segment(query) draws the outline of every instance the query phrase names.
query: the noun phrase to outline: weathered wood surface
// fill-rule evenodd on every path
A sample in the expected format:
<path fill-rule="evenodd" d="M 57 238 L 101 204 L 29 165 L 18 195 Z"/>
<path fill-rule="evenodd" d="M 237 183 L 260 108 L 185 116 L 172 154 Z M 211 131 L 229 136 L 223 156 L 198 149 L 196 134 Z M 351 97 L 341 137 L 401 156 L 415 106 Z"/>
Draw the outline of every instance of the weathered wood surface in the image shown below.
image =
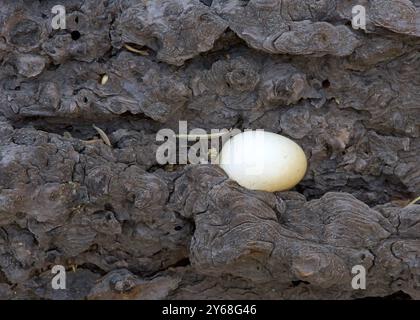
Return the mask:
<path fill-rule="evenodd" d="M 420 61 L 417 19 L 420 15 L 420 1 L 362 1 L 368 13 L 367 32 L 351 28 L 351 8 L 361 1 L 308 0 L 240 0 L 66 1 L 67 30 L 52 30 L 50 23 L 55 1 L 0 1 L 0 298 L 94 299 L 109 298 L 156 299 L 210 298 L 217 299 L 276 299 L 381 297 L 401 292 L 415 299 L 420 299 L 420 205 L 405 205 L 420 194 Z M 215 166 L 159 166 L 156 162 L 156 132 L 161 128 L 177 129 L 178 120 L 187 120 L 190 128 L 246 128 L 263 129 L 289 136 L 303 146 L 311 164 L 306 177 L 295 190 L 281 193 L 252 192 L 239 187 Z M 51 266 L 61 264 L 68 268 L 67 290 L 51 289 Z M 367 290 L 351 289 L 351 267 L 362 264 L 367 269 Z M 112 146 L 104 144 L 92 124 L 106 132 Z M 132 53 L 124 44 L 143 51 Z"/>

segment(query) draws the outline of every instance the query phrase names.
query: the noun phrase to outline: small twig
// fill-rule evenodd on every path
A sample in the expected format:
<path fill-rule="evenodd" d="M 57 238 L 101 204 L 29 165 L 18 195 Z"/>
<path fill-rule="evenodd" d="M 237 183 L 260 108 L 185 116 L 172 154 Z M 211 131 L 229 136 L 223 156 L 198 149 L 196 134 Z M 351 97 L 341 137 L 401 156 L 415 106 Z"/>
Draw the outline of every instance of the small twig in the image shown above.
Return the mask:
<path fill-rule="evenodd" d="M 412 201 L 406 206 L 409 206 L 415 204 L 416 204 L 416 202 L 420 200 L 420 196 L 418 197 Z"/>
<path fill-rule="evenodd" d="M 124 47 L 129 51 L 133 52 L 146 56 L 150 55 L 149 54 L 148 52 L 144 50 L 140 50 L 133 47 L 127 44 L 124 44 Z"/>
<path fill-rule="evenodd" d="M 108 81 L 109 80 L 109 76 L 106 74 L 104 74 L 101 78 L 101 82 L 100 80 L 101 85 L 105 85 Z"/>
<path fill-rule="evenodd" d="M 95 126 L 95 124 L 92 125 L 92 126 L 98 133 L 103 141 L 106 145 L 111 146 L 111 143 L 108 137 L 105 132 L 101 129 Z"/>

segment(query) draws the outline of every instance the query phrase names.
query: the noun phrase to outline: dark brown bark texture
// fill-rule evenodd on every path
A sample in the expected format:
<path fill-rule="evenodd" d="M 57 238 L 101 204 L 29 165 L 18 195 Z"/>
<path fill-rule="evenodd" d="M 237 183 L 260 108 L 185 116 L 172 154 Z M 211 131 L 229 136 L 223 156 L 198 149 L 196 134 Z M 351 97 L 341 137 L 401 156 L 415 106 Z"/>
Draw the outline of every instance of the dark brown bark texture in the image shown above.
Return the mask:
<path fill-rule="evenodd" d="M 60 1 L 0 1 L 0 299 L 350 299 L 396 295 L 420 300 L 420 205 L 407 205 L 420 192 L 420 23 L 420 0 L 393 0 L 347 1 L 323 0 L 77 0 L 65 1 L 67 29 L 53 30 L 51 8 Z M 303 147 L 310 165 L 304 180 L 292 191 L 272 193 L 246 190 L 230 179 L 215 165 L 159 165 L 156 161 L 156 132 L 163 127 L 177 130 L 179 120 L 187 120 L 189 129 L 238 128 L 263 129 L 290 137 Z M 67 290 L 52 290 L 52 266 L 59 264 L 67 268 Z M 367 31 L 352 29 L 352 6 L 359 4 L 366 6 Z M 366 290 L 354 290 L 351 285 L 354 265 L 363 265 L 367 272 Z M 104 144 L 91 124 L 106 131 L 112 146 Z M 105 84 L 100 82 L 104 74 L 110 78 Z M 133 52 L 126 44 L 142 52 Z"/>

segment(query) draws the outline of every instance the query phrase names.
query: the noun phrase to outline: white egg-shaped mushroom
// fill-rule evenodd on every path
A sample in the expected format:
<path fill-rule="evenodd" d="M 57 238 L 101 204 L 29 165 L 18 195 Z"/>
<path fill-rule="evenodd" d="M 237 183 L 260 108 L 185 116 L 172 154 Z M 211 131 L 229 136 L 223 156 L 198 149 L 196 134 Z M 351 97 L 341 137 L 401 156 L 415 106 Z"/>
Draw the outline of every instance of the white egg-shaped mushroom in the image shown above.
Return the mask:
<path fill-rule="evenodd" d="M 307 160 L 304 152 L 298 144 L 288 138 L 274 133 L 262 131 L 247 131 L 236 135 L 227 141 L 223 146 L 219 156 L 219 166 L 226 172 L 230 179 L 236 181 L 239 185 L 252 190 L 260 190 L 272 192 L 277 191 L 282 191 L 290 189 L 300 182 L 306 173 L 307 165 Z"/>

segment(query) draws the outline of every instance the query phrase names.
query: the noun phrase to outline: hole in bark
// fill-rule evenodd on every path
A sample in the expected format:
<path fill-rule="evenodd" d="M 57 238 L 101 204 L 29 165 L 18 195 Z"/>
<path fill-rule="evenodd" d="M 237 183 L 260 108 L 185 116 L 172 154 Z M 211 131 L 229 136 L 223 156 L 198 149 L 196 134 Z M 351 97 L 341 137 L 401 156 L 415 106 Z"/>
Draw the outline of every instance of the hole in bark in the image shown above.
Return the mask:
<path fill-rule="evenodd" d="M 81 35 L 80 32 L 76 31 L 72 31 L 71 34 L 72 41 L 73 40 L 75 41 L 79 39 Z"/>
<path fill-rule="evenodd" d="M 327 79 L 322 82 L 322 87 L 325 88 L 329 88 L 330 86 L 331 85 L 329 80 Z"/>
<path fill-rule="evenodd" d="M 182 226 L 175 226 L 174 230 L 176 231 L 180 231 L 182 228 Z"/>
<path fill-rule="evenodd" d="M 76 15 L 75 19 L 75 23 L 78 24 L 79 20 L 79 19 Z"/>
<path fill-rule="evenodd" d="M 174 264 L 169 267 L 175 267 L 173 268 L 177 267 L 188 266 L 190 265 L 190 261 L 189 258 L 184 258 L 180 260 Z"/>
<path fill-rule="evenodd" d="M 292 286 L 295 287 L 299 286 L 301 284 L 310 284 L 309 282 L 301 280 L 294 280 L 296 281 L 292 281 Z"/>
<path fill-rule="evenodd" d="M 213 0 L 200 0 L 200 2 L 209 7 L 212 5 Z"/>
<path fill-rule="evenodd" d="M 2 270 L 0 268 L 0 283 L 12 284 L 8 281 L 8 279 Z"/>

